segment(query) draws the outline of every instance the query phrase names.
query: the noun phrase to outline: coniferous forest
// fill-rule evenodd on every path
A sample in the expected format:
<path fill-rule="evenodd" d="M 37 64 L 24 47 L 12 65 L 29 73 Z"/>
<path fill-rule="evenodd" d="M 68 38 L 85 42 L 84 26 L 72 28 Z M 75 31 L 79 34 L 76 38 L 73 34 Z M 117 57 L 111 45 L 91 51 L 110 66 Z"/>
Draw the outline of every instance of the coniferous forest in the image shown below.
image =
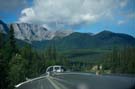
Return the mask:
<path fill-rule="evenodd" d="M 8 38 L 6 40 L 2 38 L 4 37 L 2 33 L 0 33 L 0 83 L 1 89 L 13 89 L 15 85 L 21 82 L 26 80 L 26 78 L 33 78 L 45 73 L 47 67 L 52 65 L 59 64 L 64 65 L 68 65 L 68 62 L 66 58 L 58 54 L 55 48 L 55 45 L 50 45 L 45 51 L 41 53 L 36 51 L 37 50 L 32 49 L 31 45 L 25 45 L 24 47 L 20 48 L 16 45 L 16 41 L 14 37 L 14 30 L 11 25 L 8 35 Z"/>
<path fill-rule="evenodd" d="M 113 73 L 130 74 L 135 74 L 135 48 L 133 47 L 129 47 L 115 48 L 115 47 L 110 51 L 105 54 L 104 55 L 103 60 L 101 60 L 97 62 L 88 62 L 84 60 L 86 59 L 90 59 L 91 57 L 92 56 L 80 57 L 72 57 L 74 58 L 65 55 L 57 50 L 56 51 L 55 43 L 54 43 L 44 50 L 41 51 L 34 49 L 33 48 L 30 44 L 27 44 L 22 47 L 20 47 L 16 44 L 16 40 L 14 36 L 14 30 L 12 26 L 11 25 L 7 39 L 1 32 L 0 35 L 0 83 L 1 89 L 14 89 L 14 86 L 17 84 L 26 80 L 26 78 L 33 78 L 41 75 L 45 73 L 47 67 L 53 65 L 62 65 L 72 70 L 73 71 L 77 71 L 90 72 L 92 66 L 97 65 L 103 65 L 103 70 L 110 70 L 112 74 Z M 83 51 L 80 52 L 84 52 L 83 55 L 86 53 Z M 76 56 L 75 54 L 71 56 Z M 78 60 L 79 58 L 79 61 L 75 61 Z M 82 54 L 77 54 L 80 55 Z"/>
<path fill-rule="evenodd" d="M 105 67 L 111 70 L 113 74 L 114 73 L 119 73 L 123 74 L 121 73 L 131 74 L 135 74 L 135 48 L 133 47 L 125 47 L 120 49 L 116 48 L 113 48 L 112 52 L 106 56 L 108 56 L 108 60 L 107 58 L 104 63 L 105 63 L 104 66 Z"/>

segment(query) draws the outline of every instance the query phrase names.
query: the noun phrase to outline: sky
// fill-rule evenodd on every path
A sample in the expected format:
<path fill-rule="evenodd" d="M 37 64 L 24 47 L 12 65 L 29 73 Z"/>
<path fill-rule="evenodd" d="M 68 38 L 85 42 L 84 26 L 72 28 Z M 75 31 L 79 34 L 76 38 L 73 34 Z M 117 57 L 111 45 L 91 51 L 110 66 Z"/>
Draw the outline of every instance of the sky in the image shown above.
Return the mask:
<path fill-rule="evenodd" d="M 97 33 L 104 30 L 107 30 L 118 33 L 124 33 L 129 34 L 135 37 L 135 0 L 0 0 L 0 19 L 7 23 L 22 23 L 22 22 L 35 24 L 39 24 L 44 26 L 50 30 L 71 30 L 80 32 L 84 32 Z"/>

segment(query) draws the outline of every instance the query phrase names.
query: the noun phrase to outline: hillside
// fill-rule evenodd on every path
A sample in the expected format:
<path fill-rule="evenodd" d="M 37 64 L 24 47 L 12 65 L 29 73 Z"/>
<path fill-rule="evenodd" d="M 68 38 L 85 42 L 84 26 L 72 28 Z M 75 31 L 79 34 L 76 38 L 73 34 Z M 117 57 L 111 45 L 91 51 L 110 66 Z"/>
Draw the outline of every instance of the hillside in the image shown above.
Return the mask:
<path fill-rule="evenodd" d="M 92 48 L 90 49 L 99 48 L 109 48 L 107 49 L 114 47 L 132 46 L 135 46 L 135 38 L 129 35 L 120 33 L 115 33 L 107 31 L 103 31 L 99 33 L 94 35 L 91 35 L 87 33 L 83 33 L 75 32 L 71 34 L 70 35 L 63 38 L 56 39 L 50 40 L 38 41 L 33 41 L 32 44 L 34 47 L 40 48 L 44 48 L 53 43 L 54 44 L 55 42 L 56 47 L 60 50 L 65 50 L 69 49 L 67 50 L 76 49 L 88 49 Z"/>

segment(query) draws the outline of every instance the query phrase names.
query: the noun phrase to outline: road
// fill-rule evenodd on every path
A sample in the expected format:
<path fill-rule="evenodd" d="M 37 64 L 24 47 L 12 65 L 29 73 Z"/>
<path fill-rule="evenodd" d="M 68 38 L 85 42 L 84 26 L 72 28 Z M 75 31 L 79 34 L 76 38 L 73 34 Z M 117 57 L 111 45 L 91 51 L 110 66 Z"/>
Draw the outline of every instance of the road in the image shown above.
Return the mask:
<path fill-rule="evenodd" d="M 26 82 L 23 83 L 16 87 L 18 88 L 15 89 L 135 89 L 134 86 L 135 88 L 135 76 L 134 78 L 128 77 L 113 76 L 105 75 L 107 76 L 99 75 L 92 74 L 86 73 L 61 73 L 59 74 L 58 74 L 52 77 L 53 76 L 46 76 L 39 78 L 34 79 L 30 81 Z"/>

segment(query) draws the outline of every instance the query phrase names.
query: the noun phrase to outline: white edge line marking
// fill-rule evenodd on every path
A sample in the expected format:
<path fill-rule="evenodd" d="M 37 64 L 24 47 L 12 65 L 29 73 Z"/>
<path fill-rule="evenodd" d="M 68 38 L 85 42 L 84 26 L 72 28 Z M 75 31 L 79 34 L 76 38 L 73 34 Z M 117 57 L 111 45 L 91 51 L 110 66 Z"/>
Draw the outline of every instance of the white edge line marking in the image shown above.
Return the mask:
<path fill-rule="evenodd" d="M 72 72 L 74 73 L 70 72 L 72 73 L 58 73 L 55 75 L 63 75 L 72 74 L 85 75 L 94 75 L 95 77 L 95 74 L 85 73 L 76 73 Z"/>
<path fill-rule="evenodd" d="M 41 76 L 43 77 L 39 77 L 32 79 L 30 79 L 24 82 L 20 83 L 14 86 L 17 88 L 26 83 L 34 81 L 40 79 L 47 77 L 48 76 Z"/>

